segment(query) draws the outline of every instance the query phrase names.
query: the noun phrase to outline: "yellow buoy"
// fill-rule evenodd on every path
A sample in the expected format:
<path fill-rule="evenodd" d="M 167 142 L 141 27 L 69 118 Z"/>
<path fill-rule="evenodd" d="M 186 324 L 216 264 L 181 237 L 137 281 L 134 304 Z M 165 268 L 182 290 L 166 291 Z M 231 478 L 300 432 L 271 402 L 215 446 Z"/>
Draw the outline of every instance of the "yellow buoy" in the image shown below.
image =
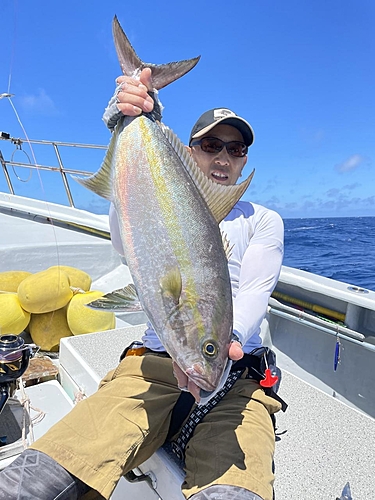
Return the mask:
<path fill-rule="evenodd" d="M 65 337 L 72 336 L 72 333 L 69 328 L 67 320 L 67 306 L 54 311 L 41 314 L 32 314 L 29 325 L 29 331 L 33 341 L 36 344 L 43 350 L 50 351 L 58 351 L 59 347 L 60 339 Z"/>
<path fill-rule="evenodd" d="M 21 282 L 26 278 L 32 274 L 32 273 L 25 271 L 5 271 L 0 273 L 0 291 L 11 292 L 17 292 L 18 287 Z"/>
<path fill-rule="evenodd" d="M 16 293 L 2 293 L 0 296 L 0 334 L 11 334 L 18 335 L 26 328 L 29 323 L 30 318 L 30 314 L 21 307 L 18 297 Z"/>
<path fill-rule="evenodd" d="M 104 295 L 104 293 L 97 291 L 90 291 L 83 293 L 76 293 L 69 303 L 67 310 L 67 318 L 69 327 L 73 334 L 76 335 L 108 330 L 113 329 L 116 321 L 114 313 L 95 310 L 89 308 L 84 305 L 95 300 Z"/>
<path fill-rule="evenodd" d="M 31 313 L 41 313 L 50 312 L 62 308 L 69 302 L 73 295 L 70 285 L 69 277 L 65 272 L 59 269 L 49 269 L 31 275 L 22 281 L 18 288 L 18 295 L 21 306 L 27 311 Z"/>
<path fill-rule="evenodd" d="M 92 281 L 90 275 L 84 271 L 74 267 L 68 266 L 61 265 L 57 266 L 53 266 L 48 269 L 60 269 L 68 275 L 70 282 L 70 286 L 81 289 L 85 291 L 89 291 Z"/>

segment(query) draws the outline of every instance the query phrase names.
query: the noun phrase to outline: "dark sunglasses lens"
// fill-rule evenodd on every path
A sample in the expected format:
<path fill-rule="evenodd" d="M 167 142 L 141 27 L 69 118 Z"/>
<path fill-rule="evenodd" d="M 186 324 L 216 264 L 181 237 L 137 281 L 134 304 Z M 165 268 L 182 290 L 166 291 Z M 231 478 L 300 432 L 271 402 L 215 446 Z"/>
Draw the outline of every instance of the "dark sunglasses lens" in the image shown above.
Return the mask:
<path fill-rule="evenodd" d="M 226 147 L 229 154 L 236 157 L 242 157 L 246 155 L 247 153 L 248 148 L 247 147 L 244 143 L 233 141 L 234 142 L 227 143 Z"/>
<path fill-rule="evenodd" d="M 215 138 L 203 138 L 201 141 L 201 149 L 206 152 L 210 153 L 214 153 L 219 152 L 223 149 L 224 145 L 224 142 L 219 139 Z"/>
<path fill-rule="evenodd" d="M 238 157 L 242 157 L 247 154 L 248 148 L 244 143 L 237 141 L 233 141 L 226 143 L 221 140 L 217 138 L 213 138 L 207 137 L 208 138 L 203 138 L 200 142 L 201 149 L 205 152 L 213 154 L 220 152 L 225 145 L 228 152 L 231 156 Z"/>

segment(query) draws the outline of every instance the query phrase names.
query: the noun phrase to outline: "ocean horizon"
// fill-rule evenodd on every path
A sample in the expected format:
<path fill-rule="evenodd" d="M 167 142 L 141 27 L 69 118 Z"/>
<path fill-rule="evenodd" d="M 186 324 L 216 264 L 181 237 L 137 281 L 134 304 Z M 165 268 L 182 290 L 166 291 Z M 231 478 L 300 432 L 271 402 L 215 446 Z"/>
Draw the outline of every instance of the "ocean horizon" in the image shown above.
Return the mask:
<path fill-rule="evenodd" d="M 349 284 L 375 291 L 375 247 L 374 243 L 375 225 L 375 216 L 357 216 L 353 217 L 292 218 L 284 218 L 285 234 L 285 248 L 283 265 L 296 268 L 340 281 Z"/>

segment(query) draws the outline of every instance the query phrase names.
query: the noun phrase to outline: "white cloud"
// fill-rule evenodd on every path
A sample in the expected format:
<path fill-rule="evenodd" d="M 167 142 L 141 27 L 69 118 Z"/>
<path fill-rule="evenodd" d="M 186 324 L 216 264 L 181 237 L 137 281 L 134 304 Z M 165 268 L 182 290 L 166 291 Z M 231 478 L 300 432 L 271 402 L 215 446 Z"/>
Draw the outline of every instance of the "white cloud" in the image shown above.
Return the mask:
<path fill-rule="evenodd" d="M 303 140 L 308 144 L 314 146 L 320 146 L 323 142 L 325 139 L 325 133 L 323 129 L 315 129 L 302 128 L 300 131 Z"/>
<path fill-rule="evenodd" d="M 363 164 L 366 162 L 367 158 L 363 156 L 358 154 L 354 154 L 341 163 L 336 165 L 335 168 L 338 172 L 343 173 L 349 172 L 354 170 L 358 168 Z"/>
<path fill-rule="evenodd" d="M 58 113 L 57 107 L 50 96 L 46 92 L 43 88 L 39 88 L 37 93 L 23 96 L 20 98 L 21 104 L 26 110 L 36 113 L 46 115 L 54 115 Z"/>

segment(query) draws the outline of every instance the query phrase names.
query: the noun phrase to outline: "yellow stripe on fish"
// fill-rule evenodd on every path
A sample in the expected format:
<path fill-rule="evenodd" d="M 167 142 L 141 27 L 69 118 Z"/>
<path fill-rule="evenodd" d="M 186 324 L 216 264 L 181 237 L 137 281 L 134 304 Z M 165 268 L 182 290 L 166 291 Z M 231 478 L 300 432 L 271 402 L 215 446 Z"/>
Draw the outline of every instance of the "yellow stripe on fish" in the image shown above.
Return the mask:
<path fill-rule="evenodd" d="M 153 136 L 147 119 L 139 119 L 139 126 L 151 174 L 155 188 L 155 194 L 159 204 L 160 209 L 166 222 L 165 226 L 177 260 L 180 268 L 184 268 L 186 283 L 182 290 L 182 296 L 185 296 L 184 301 L 191 304 L 191 309 L 198 333 L 200 337 L 204 337 L 205 333 L 205 329 L 203 319 L 198 308 L 196 307 L 200 298 L 198 291 L 195 285 L 194 272 L 190 255 L 189 248 L 185 239 L 182 227 L 175 212 L 170 194 L 170 190 L 166 182 L 163 173 L 163 169 L 164 165 L 161 161 L 161 157 L 156 153 L 156 149 L 153 146 Z"/>

